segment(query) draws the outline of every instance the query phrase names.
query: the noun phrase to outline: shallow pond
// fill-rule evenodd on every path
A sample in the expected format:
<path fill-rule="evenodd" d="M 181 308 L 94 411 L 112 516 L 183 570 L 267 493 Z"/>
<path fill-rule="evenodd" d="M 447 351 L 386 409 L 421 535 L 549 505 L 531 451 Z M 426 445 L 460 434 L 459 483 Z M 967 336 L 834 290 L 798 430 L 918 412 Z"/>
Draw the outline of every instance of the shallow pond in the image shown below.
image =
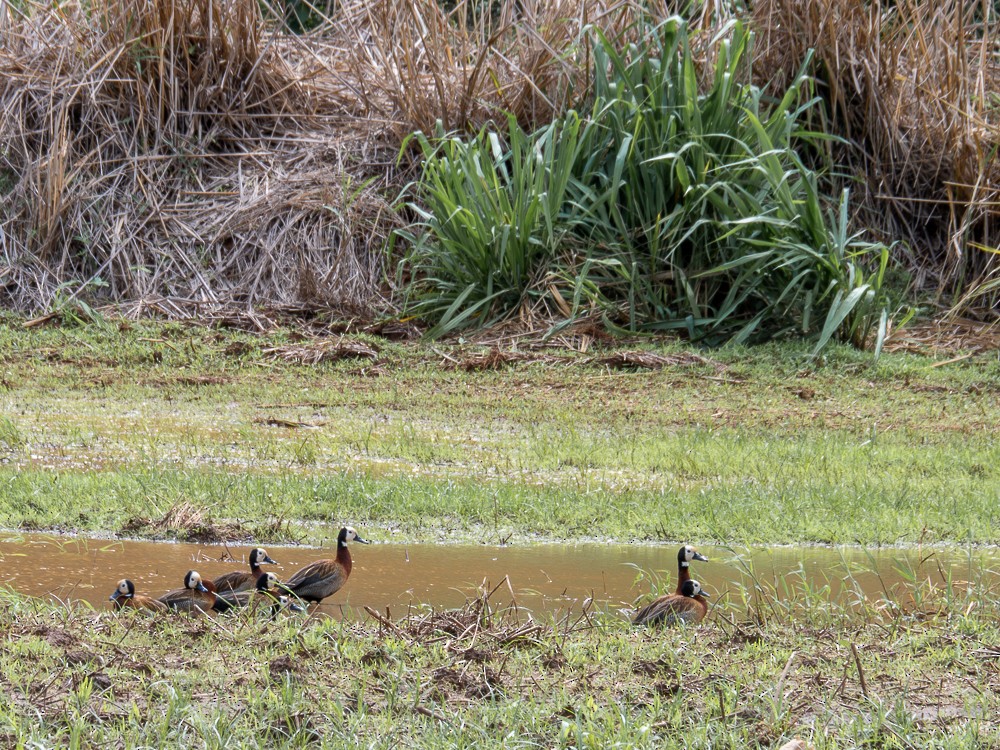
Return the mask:
<path fill-rule="evenodd" d="M 554 544 L 502 547 L 479 545 L 374 543 L 366 546 L 351 544 L 355 568 L 346 586 L 322 605 L 322 611 L 337 615 L 357 615 L 365 605 L 396 617 L 417 606 L 457 607 L 484 585 L 500 586 L 493 600 L 505 603 L 516 597 L 517 604 L 535 612 L 578 609 L 587 598 L 608 609 L 626 609 L 650 590 L 649 581 L 636 582 L 640 570 L 666 577 L 672 590 L 676 574 L 676 545 L 660 546 L 633 544 Z M 819 596 L 849 601 L 861 593 L 870 598 L 906 599 L 913 580 L 943 585 L 948 580 L 960 590 L 970 583 L 1000 585 L 1000 552 L 994 549 L 969 551 L 955 548 L 862 550 L 857 548 L 793 547 L 735 550 L 699 546 L 711 561 L 693 563 L 692 572 L 716 601 L 738 608 L 744 600 L 742 592 L 756 580 L 783 598 L 830 587 Z M 196 569 L 207 579 L 229 571 L 245 569 L 249 547 L 106 540 L 77 537 L 5 533 L 0 534 L 0 563 L 6 584 L 20 593 L 69 600 L 84 600 L 99 608 L 109 607 L 108 598 L 120 578 L 132 578 L 138 593 L 156 596 L 181 585 L 186 570 Z M 335 554 L 333 549 L 272 546 L 267 551 L 280 564 L 266 567 L 285 579 L 306 563 Z"/>

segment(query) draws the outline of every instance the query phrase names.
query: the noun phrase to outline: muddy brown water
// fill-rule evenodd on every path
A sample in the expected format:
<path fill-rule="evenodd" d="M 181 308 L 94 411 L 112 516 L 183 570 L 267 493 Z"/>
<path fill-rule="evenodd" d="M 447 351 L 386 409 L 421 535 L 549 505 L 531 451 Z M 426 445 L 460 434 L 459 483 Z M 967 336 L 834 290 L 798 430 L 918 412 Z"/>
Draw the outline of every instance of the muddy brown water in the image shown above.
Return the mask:
<path fill-rule="evenodd" d="M 377 543 L 351 546 L 355 568 L 345 588 L 323 603 L 321 610 L 336 616 L 363 616 L 364 605 L 399 616 L 412 607 L 458 607 L 485 584 L 500 585 L 493 600 L 505 604 L 515 597 L 518 605 L 534 612 L 576 610 L 590 597 L 598 606 L 625 610 L 649 590 L 649 582 L 636 583 L 638 569 L 656 572 L 675 581 L 677 545 L 663 546 L 589 543 L 497 547 L 481 545 Z M 868 552 L 855 548 L 786 547 L 741 551 L 699 546 L 711 561 L 693 563 L 692 572 L 715 598 L 732 607 L 743 600 L 738 590 L 752 582 L 748 572 L 781 592 L 807 585 L 814 590 L 829 585 L 827 596 L 845 601 L 860 591 L 871 598 L 900 595 L 909 574 L 941 585 L 948 577 L 960 589 L 969 581 L 1000 585 L 1000 554 L 997 550 L 925 549 L 885 549 Z M 250 547 L 107 540 L 78 537 L 0 533 L 0 562 L 7 587 L 32 596 L 85 601 L 98 608 L 110 608 L 108 600 L 119 578 L 132 578 L 138 592 L 158 596 L 181 585 L 186 570 L 197 569 L 205 579 L 245 568 Z M 280 564 L 266 567 L 284 579 L 312 560 L 334 556 L 335 549 L 269 546 L 268 553 Z"/>

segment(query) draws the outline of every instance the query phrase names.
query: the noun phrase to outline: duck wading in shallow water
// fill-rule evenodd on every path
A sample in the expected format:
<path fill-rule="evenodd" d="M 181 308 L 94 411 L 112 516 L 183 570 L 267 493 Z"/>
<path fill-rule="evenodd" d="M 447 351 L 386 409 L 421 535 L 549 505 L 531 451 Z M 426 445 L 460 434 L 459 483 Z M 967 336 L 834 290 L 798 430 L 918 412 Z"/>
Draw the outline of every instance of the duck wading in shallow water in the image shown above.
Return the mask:
<path fill-rule="evenodd" d="M 278 564 L 270 558 L 265 549 L 261 548 L 256 548 L 250 551 L 248 560 L 249 564 L 249 571 L 235 571 L 221 575 L 214 579 L 213 583 L 218 594 L 228 598 L 229 594 L 252 590 L 262 573 L 260 565 L 264 563 L 271 564 Z"/>
<path fill-rule="evenodd" d="M 133 582 L 128 579 L 123 579 L 118 582 L 115 592 L 109 597 L 114 604 L 114 610 L 119 610 L 128 608 L 132 609 L 165 612 L 169 611 L 167 605 L 160 601 L 148 596 L 136 594 Z"/>
<path fill-rule="evenodd" d="M 680 586 L 682 592 L 661 596 L 638 611 L 633 618 L 633 625 L 657 625 L 668 626 L 681 623 L 692 624 L 700 623 L 707 613 L 708 604 L 700 583 L 693 579 L 688 579 Z"/>
<path fill-rule="evenodd" d="M 362 539 L 352 527 L 348 526 L 341 529 L 338 535 L 337 555 L 335 559 L 321 559 L 309 564 L 298 571 L 284 583 L 280 584 L 280 588 L 308 603 L 318 603 L 340 590 L 350 575 L 352 568 L 352 560 L 347 542 L 354 541 L 367 545 L 368 541 Z"/>

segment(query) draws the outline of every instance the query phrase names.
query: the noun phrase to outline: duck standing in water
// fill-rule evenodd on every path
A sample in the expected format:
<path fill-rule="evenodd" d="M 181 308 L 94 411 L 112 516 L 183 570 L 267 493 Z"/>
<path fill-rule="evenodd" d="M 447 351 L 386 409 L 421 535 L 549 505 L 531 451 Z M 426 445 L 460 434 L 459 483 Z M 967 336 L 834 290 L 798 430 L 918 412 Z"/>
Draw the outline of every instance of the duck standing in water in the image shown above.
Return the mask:
<path fill-rule="evenodd" d="M 348 545 L 349 540 L 364 544 L 370 543 L 362 539 L 352 527 L 348 526 L 341 529 L 338 535 L 337 555 L 335 559 L 321 559 L 309 564 L 298 571 L 287 581 L 280 585 L 282 589 L 308 603 L 318 603 L 340 590 L 350 575 L 352 568 L 352 560 Z"/>
<path fill-rule="evenodd" d="M 254 548 L 249 555 L 249 571 L 235 571 L 224 574 L 214 579 L 213 583 L 218 594 L 226 598 L 232 593 L 252 590 L 262 573 L 260 566 L 262 563 L 277 564 L 274 560 L 270 558 L 265 549 L 261 548 Z"/>
<path fill-rule="evenodd" d="M 118 582 L 115 592 L 108 598 L 113 602 L 115 611 L 127 608 L 157 612 L 168 612 L 168 607 L 163 602 L 148 596 L 136 594 L 133 582 L 128 579 L 123 579 Z"/>
<path fill-rule="evenodd" d="M 703 620 L 708 610 L 707 596 L 697 580 L 687 579 L 681 586 L 681 593 L 677 593 L 661 596 L 638 611 L 633 618 L 633 625 L 661 625 L 668 626 L 680 623 L 697 624 Z"/>
<path fill-rule="evenodd" d="M 159 602 L 176 611 L 191 612 L 225 611 L 232 605 L 216 595 L 213 584 L 212 588 L 205 584 L 197 571 L 191 570 L 185 575 L 183 588 L 171 591 L 159 598 Z"/>

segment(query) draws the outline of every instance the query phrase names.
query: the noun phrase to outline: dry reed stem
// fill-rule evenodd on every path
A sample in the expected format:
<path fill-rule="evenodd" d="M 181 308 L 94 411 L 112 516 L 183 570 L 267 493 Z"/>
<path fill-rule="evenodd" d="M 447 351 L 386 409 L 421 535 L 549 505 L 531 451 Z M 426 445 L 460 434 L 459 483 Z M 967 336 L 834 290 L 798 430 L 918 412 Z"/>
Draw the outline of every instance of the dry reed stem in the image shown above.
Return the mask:
<path fill-rule="evenodd" d="M 786 81 L 802 63 L 809 49 L 815 50 L 818 93 L 826 99 L 834 130 L 851 142 L 838 156 L 857 179 L 853 186 L 857 225 L 876 228 L 886 241 L 905 240 L 896 255 L 905 259 L 917 287 L 934 289 L 941 295 L 977 288 L 1000 273 L 1000 256 L 975 247 L 996 248 L 1000 238 L 1000 60 L 995 44 L 1000 28 L 995 5 L 947 0 L 859 3 L 848 0 L 822 0 L 805 4 L 791 0 L 765 0 L 754 4 L 754 22 L 764 41 L 757 75 L 769 77 L 778 70 Z M 979 307 L 988 317 L 996 317 L 987 308 L 1000 300 L 1000 289 L 988 299 L 965 298 L 962 305 Z"/>

